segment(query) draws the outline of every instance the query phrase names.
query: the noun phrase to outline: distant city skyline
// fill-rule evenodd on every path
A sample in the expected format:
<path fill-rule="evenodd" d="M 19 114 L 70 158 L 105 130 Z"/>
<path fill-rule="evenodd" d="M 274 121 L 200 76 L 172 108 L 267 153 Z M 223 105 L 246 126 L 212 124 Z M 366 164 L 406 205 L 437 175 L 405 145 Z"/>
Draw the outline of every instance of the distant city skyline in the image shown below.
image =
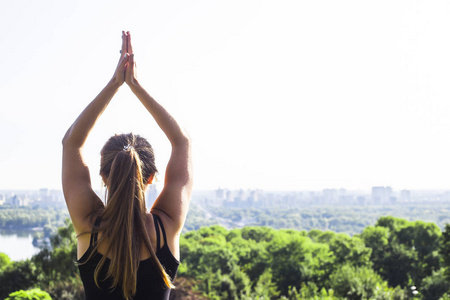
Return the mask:
<path fill-rule="evenodd" d="M 230 208 L 253 208 L 257 209 L 278 208 L 298 208 L 314 206 L 381 206 L 389 206 L 403 204 L 419 204 L 430 203 L 448 205 L 450 201 L 450 190 L 430 191 L 395 190 L 388 186 L 381 187 L 372 187 L 371 192 L 363 191 L 352 191 L 344 189 L 324 189 L 320 191 L 266 191 L 259 189 L 239 189 L 235 190 L 220 188 L 214 190 L 194 191 L 192 198 L 192 204 L 203 206 Z M 62 190 L 39 189 L 26 191 L 12 190 L 0 190 L 0 206 L 16 208 L 20 207 L 59 208 L 66 208 Z M 146 197 L 146 204 L 149 209 L 161 191 L 153 189 L 148 189 Z M 104 193 L 97 191 L 98 195 L 103 199 Z"/>
<path fill-rule="evenodd" d="M 117 1 L 44 1 L 4 2 L 0 11 L 0 24 L 5 30 L 0 52 L 4 60 L 0 81 L 0 189 L 61 189 L 61 140 L 69 126 L 112 76 L 119 54 L 121 30 L 129 30 L 133 37 L 140 81 L 188 130 L 194 141 L 195 190 L 213 189 L 224 185 L 232 189 L 295 190 L 319 190 L 327 188 L 368 189 L 374 186 L 390 186 L 397 190 L 450 189 L 450 88 L 450 37 L 448 37 L 450 2 L 382 1 L 371 2 L 354 0 L 309 2 L 290 0 L 278 2 L 266 0 L 230 1 L 186 1 L 162 2 L 138 0 L 127 4 Z M 165 166 L 170 154 L 170 146 L 165 137 L 127 87 L 123 86 L 100 119 L 85 146 L 86 162 L 90 168 L 93 188 L 100 190 L 102 186 L 99 170 L 99 150 L 112 134 L 132 131 L 149 139 L 155 149 L 159 173 L 158 189 L 163 185 Z"/>

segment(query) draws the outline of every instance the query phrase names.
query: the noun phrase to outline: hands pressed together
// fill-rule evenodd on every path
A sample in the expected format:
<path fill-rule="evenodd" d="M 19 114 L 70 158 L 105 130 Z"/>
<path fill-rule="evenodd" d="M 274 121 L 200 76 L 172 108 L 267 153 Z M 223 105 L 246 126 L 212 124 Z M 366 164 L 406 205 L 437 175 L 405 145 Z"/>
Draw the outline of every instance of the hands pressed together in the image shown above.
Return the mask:
<path fill-rule="evenodd" d="M 125 82 L 131 87 L 137 84 L 137 80 L 135 72 L 136 62 L 135 64 L 133 51 L 131 43 L 131 36 L 129 31 L 122 31 L 122 41 L 121 56 L 117 67 L 113 77 L 112 81 L 120 86 Z"/>

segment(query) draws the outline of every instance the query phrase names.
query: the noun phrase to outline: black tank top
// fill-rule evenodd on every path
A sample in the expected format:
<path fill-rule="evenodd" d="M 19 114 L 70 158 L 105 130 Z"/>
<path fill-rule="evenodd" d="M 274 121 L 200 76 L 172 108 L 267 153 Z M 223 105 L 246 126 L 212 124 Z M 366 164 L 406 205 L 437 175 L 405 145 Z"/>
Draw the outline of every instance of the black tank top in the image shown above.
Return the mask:
<path fill-rule="evenodd" d="M 124 300 L 121 286 L 119 284 L 115 289 L 111 291 L 112 282 L 111 278 L 104 280 L 110 263 L 108 257 L 99 273 L 98 281 L 100 288 L 97 287 L 94 280 L 94 271 L 97 265 L 100 261 L 103 255 L 97 252 L 86 262 L 93 250 L 97 242 L 98 232 L 91 234 L 90 244 L 88 249 L 78 261 L 78 266 L 85 291 L 86 300 Z M 166 286 L 163 280 L 154 266 L 150 258 L 141 261 L 137 273 L 137 290 L 133 300 L 164 299 L 169 299 L 170 291 Z M 173 255 L 168 246 L 165 231 L 161 220 L 157 215 L 153 214 L 154 221 L 157 237 L 157 246 L 156 255 L 162 265 L 170 277 L 174 279 L 178 270 L 179 262 Z M 160 247 L 160 233 L 159 226 L 163 234 L 164 246 Z M 95 222 L 94 227 L 100 226 L 100 217 Z"/>

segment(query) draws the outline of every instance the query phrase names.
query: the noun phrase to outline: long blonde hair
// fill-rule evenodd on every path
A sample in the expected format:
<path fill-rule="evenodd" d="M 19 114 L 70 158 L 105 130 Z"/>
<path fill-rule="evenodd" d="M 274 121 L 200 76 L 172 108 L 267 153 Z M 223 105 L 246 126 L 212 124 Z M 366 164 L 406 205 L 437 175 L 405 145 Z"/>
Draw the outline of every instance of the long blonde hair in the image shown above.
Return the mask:
<path fill-rule="evenodd" d="M 139 266 L 142 242 L 148 250 L 152 261 L 168 288 L 174 287 L 169 276 L 160 263 L 151 244 L 146 224 L 145 187 L 150 177 L 157 172 L 153 150 L 148 141 L 138 135 L 130 134 L 113 135 L 106 143 L 101 152 L 101 162 L 100 173 L 106 182 L 107 188 L 106 207 L 100 214 L 102 222 L 100 226 L 93 230 L 102 232 L 96 247 L 105 239 L 109 241 L 108 249 L 95 269 L 94 278 L 97 286 L 100 271 L 106 260 L 106 256 L 111 258 L 106 278 L 112 277 L 112 290 L 118 286 L 122 287 L 124 297 L 128 300 L 136 293 L 137 279 L 137 271 Z"/>

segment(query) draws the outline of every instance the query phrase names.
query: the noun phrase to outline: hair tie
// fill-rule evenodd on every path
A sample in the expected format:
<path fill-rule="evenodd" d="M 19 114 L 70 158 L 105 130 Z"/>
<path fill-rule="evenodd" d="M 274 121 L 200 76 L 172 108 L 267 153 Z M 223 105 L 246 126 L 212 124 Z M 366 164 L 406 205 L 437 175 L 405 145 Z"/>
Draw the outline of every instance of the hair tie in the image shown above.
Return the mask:
<path fill-rule="evenodd" d="M 130 150 L 135 148 L 131 145 L 129 144 L 123 146 L 123 151 L 125 151 Z"/>

